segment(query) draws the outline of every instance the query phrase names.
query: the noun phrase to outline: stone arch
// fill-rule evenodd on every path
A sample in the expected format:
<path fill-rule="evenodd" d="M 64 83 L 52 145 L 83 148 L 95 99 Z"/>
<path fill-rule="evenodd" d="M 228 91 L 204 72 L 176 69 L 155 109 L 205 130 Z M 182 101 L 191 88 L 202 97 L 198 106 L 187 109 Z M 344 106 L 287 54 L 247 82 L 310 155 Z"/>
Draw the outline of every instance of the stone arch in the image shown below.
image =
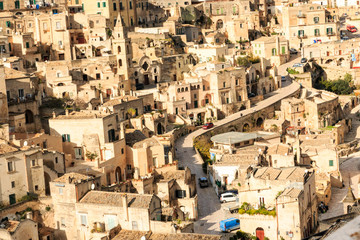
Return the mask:
<path fill-rule="evenodd" d="M 70 96 L 69 92 L 63 92 L 62 95 L 63 98 L 69 98 Z"/>
<path fill-rule="evenodd" d="M 119 183 L 121 180 L 121 168 L 119 167 L 117 167 L 115 171 L 115 178 L 117 183 Z"/>
<path fill-rule="evenodd" d="M 262 117 L 259 117 L 256 122 L 256 126 L 259 127 L 263 127 L 263 125 L 264 121 Z"/>
<path fill-rule="evenodd" d="M 224 24 L 222 19 L 218 19 L 216 23 L 216 29 L 220 29 L 223 28 Z"/>
<path fill-rule="evenodd" d="M 165 131 L 165 130 L 161 123 L 158 123 L 157 126 L 157 134 L 160 135 L 164 133 Z"/>
<path fill-rule="evenodd" d="M 246 109 L 246 106 L 244 105 L 242 105 L 239 110 L 241 111 Z"/>
<path fill-rule="evenodd" d="M 330 59 L 326 60 L 325 64 L 330 64 L 333 60 L 334 59 Z"/>
<path fill-rule="evenodd" d="M 245 132 L 249 132 L 250 130 L 250 125 L 247 123 L 245 123 L 242 128 L 242 131 Z"/>
<path fill-rule="evenodd" d="M 64 83 L 58 83 L 57 86 L 64 86 Z"/>
<path fill-rule="evenodd" d="M 26 110 L 25 112 L 25 116 L 26 124 L 30 124 L 34 122 L 34 115 L 32 111 L 30 110 Z"/>

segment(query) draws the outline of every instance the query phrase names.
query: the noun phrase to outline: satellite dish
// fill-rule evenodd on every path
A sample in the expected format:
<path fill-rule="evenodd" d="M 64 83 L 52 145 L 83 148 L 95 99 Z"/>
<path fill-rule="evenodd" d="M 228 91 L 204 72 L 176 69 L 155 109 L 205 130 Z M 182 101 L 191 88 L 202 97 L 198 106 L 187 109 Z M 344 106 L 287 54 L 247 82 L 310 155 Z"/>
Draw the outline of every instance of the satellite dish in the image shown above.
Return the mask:
<path fill-rule="evenodd" d="M 26 146 L 28 145 L 28 142 L 26 141 L 24 141 L 23 145 Z"/>
<path fill-rule="evenodd" d="M 94 190 L 95 188 L 95 184 L 93 182 L 91 185 L 91 190 Z"/>

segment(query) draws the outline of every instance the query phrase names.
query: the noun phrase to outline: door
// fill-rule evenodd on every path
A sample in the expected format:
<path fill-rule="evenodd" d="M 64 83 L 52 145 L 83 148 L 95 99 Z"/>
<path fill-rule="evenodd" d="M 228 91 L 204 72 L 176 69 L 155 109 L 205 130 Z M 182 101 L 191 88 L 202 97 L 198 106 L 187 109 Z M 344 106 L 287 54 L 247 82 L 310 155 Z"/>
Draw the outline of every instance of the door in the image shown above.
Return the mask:
<path fill-rule="evenodd" d="M 260 240 L 264 240 L 265 236 L 264 233 L 264 229 L 262 228 L 257 228 L 256 231 L 256 237 Z"/>
<path fill-rule="evenodd" d="M 9 199 L 10 205 L 17 203 L 16 202 L 16 198 L 15 194 L 11 194 L 10 196 L 9 194 Z"/>
<path fill-rule="evenodd" d="M 144 77 L 144 85 L 149 85 L 149 78 L 148 74 L 145 74 Z"/>
<path fill-rule="evenodd" d="M 227 185 L 228 183 L 228 177 L 226 176 L 224 176 L 223 179 L 224 184 Z"/>

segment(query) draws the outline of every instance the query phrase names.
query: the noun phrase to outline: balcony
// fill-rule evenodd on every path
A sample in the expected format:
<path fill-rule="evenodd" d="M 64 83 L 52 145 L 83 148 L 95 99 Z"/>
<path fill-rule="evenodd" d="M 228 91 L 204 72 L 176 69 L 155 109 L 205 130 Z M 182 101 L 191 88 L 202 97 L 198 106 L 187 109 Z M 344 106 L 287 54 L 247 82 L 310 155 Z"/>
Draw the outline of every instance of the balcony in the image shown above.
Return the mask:
<path fill-rule="evenodd" d="M 301 39 L 306 39 L 307 37 L 307 35 L 298 35 L 298 38 Z"/>
<path fill-rule="evenodd" d="M 19 104 L 32 102 L 35 101 L 35 95 L 31 94 L 27 94 L 26 96 L 22 97 L 17 97 L 8 99 L 8 105 L 10 106 Z"/>
<path fill-rule="evenodd" d="M 328 31 L 327 36 L 334 36 L 337 35 L 333 32 L 329 32 Z"/>

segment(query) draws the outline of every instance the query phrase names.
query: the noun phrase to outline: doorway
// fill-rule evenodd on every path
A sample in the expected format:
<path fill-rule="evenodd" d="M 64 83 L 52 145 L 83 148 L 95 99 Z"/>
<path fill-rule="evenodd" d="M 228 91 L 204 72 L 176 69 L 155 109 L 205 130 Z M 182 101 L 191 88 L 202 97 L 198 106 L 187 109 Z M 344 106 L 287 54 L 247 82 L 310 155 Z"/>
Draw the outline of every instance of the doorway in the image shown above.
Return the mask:
<path fill-rule="evenodd" d="M 144 85 L 149 85 L 149 78 L 148 74 L 144 74 Z"/>
<path fill-rule="evenodd" d="M 9 199 L 10 205 L 17 203 L 16 202 L 16 198 L 15 194 L 11 194 L 10 196 L 9 194 Z"/>
<path fill-rule="evenodd" d="M 260 227 L 259 226 L 256 230 L 256 235 L 257 239 L 262 240 L 264 240 L 265 236 L 264 233 L 264 229 Z"/>

